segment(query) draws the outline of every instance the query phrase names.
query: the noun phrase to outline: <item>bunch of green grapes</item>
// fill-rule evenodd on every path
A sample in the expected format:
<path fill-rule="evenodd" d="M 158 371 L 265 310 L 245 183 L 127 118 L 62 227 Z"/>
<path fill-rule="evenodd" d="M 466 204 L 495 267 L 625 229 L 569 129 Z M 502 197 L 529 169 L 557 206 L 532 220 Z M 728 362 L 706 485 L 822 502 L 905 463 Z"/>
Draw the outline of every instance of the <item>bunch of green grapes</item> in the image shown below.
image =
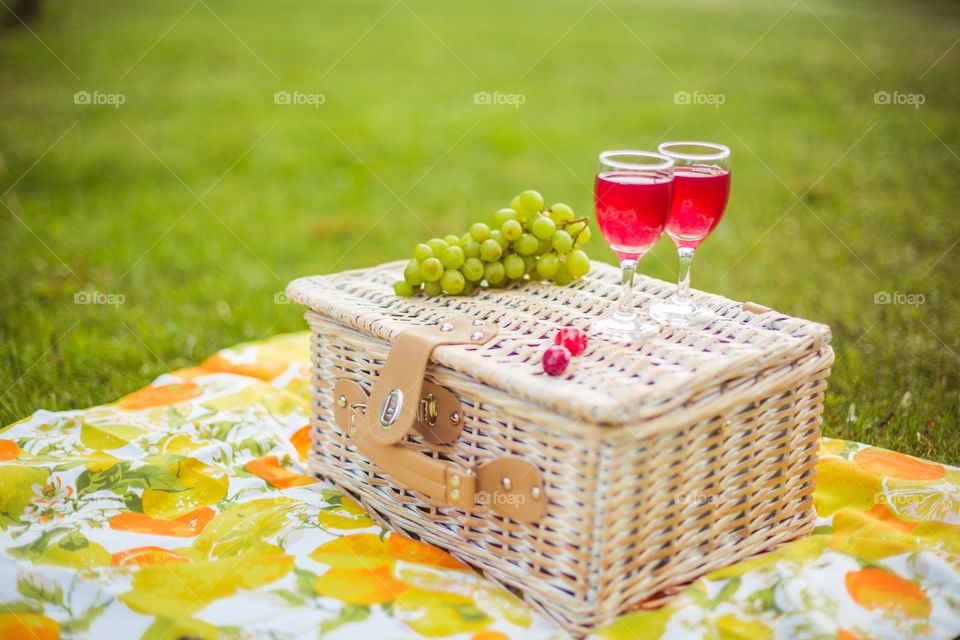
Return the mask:
<path fill-rule="evenodd" d="M 395 293 L 400 296 L 412 296 L 422 290 L 427 296 L 448 295 L 470 295 L 478 286 L 499 287 L 521 280 L 550 280 L 560 285 L 566 285 L 587 274 L 590 268 L 589 257 L 580 247 L 590 239 L 590 230 L 587 218 L 577 218 L 571 208 L 562 202 L 545 209 L 541 193 L 528 189 L 512 199 L 509 208 L 502 208 L 493 215 L 492 224 L 478 222 L 471 225 L 468 232 L 459 237 L 452 234 L 442 238 L 434 238 L 415 247 L 412 258 L 404 269 L 404 279 L 394 284 Z"/>

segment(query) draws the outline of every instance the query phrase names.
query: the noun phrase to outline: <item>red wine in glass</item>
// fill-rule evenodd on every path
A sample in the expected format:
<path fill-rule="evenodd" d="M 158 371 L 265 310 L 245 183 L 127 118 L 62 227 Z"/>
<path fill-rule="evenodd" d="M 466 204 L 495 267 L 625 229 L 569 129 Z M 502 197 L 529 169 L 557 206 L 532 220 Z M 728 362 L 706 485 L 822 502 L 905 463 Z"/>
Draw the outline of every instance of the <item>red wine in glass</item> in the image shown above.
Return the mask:
<path fill-rule="evenodd" d="M 595 207 L 598 224 L 603 235 L 620 260 L 623 277 L 619 300 L 615 308 L 608 314 L 594 323 L 593 329 L 601 338 L 620 341 L 628 341 L 655 335 L 659 331 L 655 325 L 640 322 L 633 306 L 632 288 L 637 262 L 656 242 L 663 233 L 672 201 L 673 161 L 664 155 L 641 151 L 608 151 L 600 154 L 600 165 L 595 181 Z"/>
<path fill-rule="evenodd" d="M 667 233 L 675 242 L 678 248 L 688 247 L 695 248 L 712 232 L 719 222 L 726 208 L 730 187 L 730 172 L 717 166 L 676 166 L 674 170 L 673 200 L 666 228 Z"/>
<path fill-rule="evenodd" d="M 690 269 L 696 248 L 717 226 L 726 208 L 730 190 L 730 150 L 722 145 L 705 142 L 668 142 L 659 145 L 658 152 L 674 160 L 674 194 L 666 230 L 677 246 L 680 268 L 677 289 L 671 297 L 651 306 L 650 313 L 655 319 L 671 325 L 685 327 L 701 327 L 716 317 L 712 310 L 694 302 L 690 292 Z"/>
<path fill-rule="evenodd" d="M 621 260 L 628 259 L 637 260 L 645 254 L 662 235 L 671 203 L 672 183 L 661 176 L 618 171 L 598 172 L 595 184 L 595 203 L 597 219 L 601 233 Z"/>

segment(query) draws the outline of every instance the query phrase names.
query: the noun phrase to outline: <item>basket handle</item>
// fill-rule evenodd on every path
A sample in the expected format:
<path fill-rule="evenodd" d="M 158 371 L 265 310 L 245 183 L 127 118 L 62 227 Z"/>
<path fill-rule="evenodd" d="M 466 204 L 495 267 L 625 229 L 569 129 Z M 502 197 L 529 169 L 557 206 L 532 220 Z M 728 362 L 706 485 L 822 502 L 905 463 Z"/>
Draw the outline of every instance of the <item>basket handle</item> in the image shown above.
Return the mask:
<path fill-rule="evenodd" d="M 434 347 L 445 344 L 484 344 L 498 333 L 496 325 L 466 317 L 458 317 L 439 324 L 408 329 L 398 336 L 369 396 L 357 382 L 345 379 L 336 380 L 334 391 L 334 418 L 340 428 L 369 460 L 401 486 L 421 493 L 434 501 L 471 511 L 480 506 L 517 520 L 531 522 L 539 520 L 545 512 L 547 503 L 540 471 L 537 466 L 518 457 L 506 456 L 466 467 L 425 454 L 400 441 L 415 427 L 431 443 L 451 442 L 459 436 L 463 421 L 458 399 L 450 391 L 423 380 Z M 430 406 L 439 408 L 431 417 Z"/>

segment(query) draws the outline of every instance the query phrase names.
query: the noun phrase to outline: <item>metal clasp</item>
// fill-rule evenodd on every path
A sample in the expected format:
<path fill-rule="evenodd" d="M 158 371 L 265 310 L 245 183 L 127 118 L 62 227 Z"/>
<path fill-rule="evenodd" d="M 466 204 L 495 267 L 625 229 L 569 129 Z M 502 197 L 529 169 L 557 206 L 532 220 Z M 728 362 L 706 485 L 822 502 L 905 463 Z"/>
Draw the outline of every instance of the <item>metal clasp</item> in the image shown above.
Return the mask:
<path fill-rule="evenodd" d="M 403 393 L 399 388 L 394 388 L 386 395 L 381 408 L 379 420 L 382 428 L 389 429 L 397 419 L 400 413 L 403 403 Z"/>
<path fill-rule="evenodd" d="M 424 423 L 432 427 L 436 426 L 438 414 L 436 399 L 433 393 L 428 393 L 420 402 L 418 409 L 417 418 L 419 422 Z"/>

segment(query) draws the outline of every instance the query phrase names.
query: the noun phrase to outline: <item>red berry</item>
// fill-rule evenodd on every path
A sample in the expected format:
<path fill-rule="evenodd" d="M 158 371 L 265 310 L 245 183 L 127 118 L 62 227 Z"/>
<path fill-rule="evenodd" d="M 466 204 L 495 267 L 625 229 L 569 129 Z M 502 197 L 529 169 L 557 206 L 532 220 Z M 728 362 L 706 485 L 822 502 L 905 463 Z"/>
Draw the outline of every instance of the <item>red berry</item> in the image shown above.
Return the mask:
<path fill-rule="evenodd" d="M 569 364 L 571 356 L 570 352 L 563 346 L 554 345 L 547 348 L 544 352 L 542 358 L 542 365 L 545 372 L 552 376 L 557 376 L 563 373 Z"/>
<path fill-rule="evenodd" d="M 565 347 L 574 356 L 579 355 L 587 349 L 588 343 L 588 336 L 584 330 L 574 327 L 566 327 L 557 332 L 554 340 L 555 344 Z"/>

